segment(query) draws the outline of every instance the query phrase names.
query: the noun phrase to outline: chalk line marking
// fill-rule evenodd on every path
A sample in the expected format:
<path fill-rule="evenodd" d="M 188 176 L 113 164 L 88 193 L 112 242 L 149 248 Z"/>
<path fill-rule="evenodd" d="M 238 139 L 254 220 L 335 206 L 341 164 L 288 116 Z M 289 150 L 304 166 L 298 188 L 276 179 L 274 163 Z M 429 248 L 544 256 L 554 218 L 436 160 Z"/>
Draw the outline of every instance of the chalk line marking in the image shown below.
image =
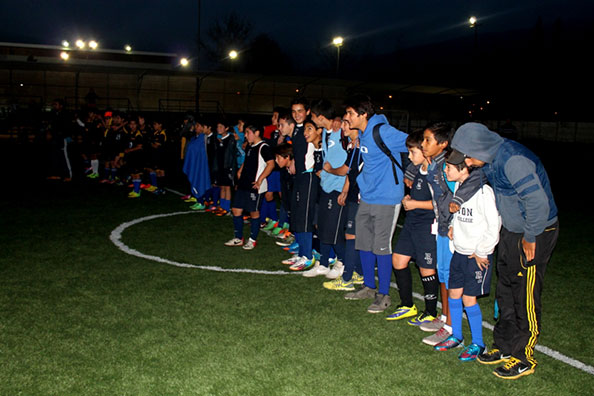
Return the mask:
<path fill-rule="evenodd" d="M 112 231 L 109 238 L 117 247 L 125 253 L 131 255 L 141 258 L 179 267 L 185 268 L 200 269 L 219 272 L 244 273 L 268 275 L 284 275 L 301 274 L 298 272 L 274 271 L 247 269 L 240 269 L 224 268 L 216 266 L 204 266 L 177 262 L 157 256 L 145 254 L 135 249 L 132 249 L 122 242 L 122 233 L 128 228 L 143 222 L 161 218 L 198 213 L 194 211 L 183 211 L 146 216 L 127 222 L 121 224 Z M 594 376 L 594 367 L 588 365 L 545 346 L 538 343 L 534 349 L 554 359 L 590 374 Z M 489 330 L 493 331 L 494 327 L 490 323 L 483 321 L 483 327 Z M 420 300 L 424 299 L 423 295 L 414 292 L 413 297 Z M 391 287 L 397 289 L 395 284 L 391 283 Z M 439 302 L 437 306 L 442 306 Z"/>

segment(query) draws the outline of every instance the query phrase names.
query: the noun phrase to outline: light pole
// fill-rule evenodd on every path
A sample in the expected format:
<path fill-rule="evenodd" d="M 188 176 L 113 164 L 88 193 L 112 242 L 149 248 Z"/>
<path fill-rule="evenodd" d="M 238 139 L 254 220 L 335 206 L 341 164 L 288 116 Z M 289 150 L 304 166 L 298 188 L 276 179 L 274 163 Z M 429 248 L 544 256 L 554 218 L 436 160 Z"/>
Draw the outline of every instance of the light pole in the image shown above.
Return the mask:
<path fill-rule="evenodd" d="M 343 44 L 344 40 L 342 37 L 338 36 L 333 39 L 332 43 L 336 46 L 337 50 L 337 54 L 336 71 L 337 76 L 339 72 L 340 53 L 340 49 Z"/>

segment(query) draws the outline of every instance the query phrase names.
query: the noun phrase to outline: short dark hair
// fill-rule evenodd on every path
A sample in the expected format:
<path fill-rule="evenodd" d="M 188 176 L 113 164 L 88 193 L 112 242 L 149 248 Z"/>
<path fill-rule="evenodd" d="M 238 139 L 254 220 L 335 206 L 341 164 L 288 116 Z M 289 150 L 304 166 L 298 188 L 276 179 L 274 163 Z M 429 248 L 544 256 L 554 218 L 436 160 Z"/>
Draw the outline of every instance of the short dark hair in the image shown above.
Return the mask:
<path fill-rule="evenodd" d="M 281 119 L 285 120 L 288 124 L 296 124 L 296 123 L 292 116 L 290 112 L 286 112 L 284 113 L 280 113 L 279 116 L 279 120 Z"/>
<path fill-rule="evenodd" d="M 345 100 L 343 104 L 345 108 L 349 107 L 353 108 L 359 115 L 367 114 L 366 118 L 368 119 L 375 114 L 375 108 L 373 103 L 371 99 L 368 95 L 362 94 L 356 94 L 349 97 Z"/>
<path fill-rule="evenodd" d="M 295 98 L 291 101 L 291 107 L 294 105 L 299 104 L 303 105 L 306 111 L 310 109 L 310 103 L 308 99 L 303 96 L 300 96 Z"/>
<path fill-rule="evenodd" d="M 311 106 L 311 113 L 312 113 L 318 116 L 323 116 L 329 120 L 333 120 L 336 115 L 335 109 L 333 105 L 329 100 L 324 99 L 320 99 L 313 102 Z"/>
<path fill-rule="evenodd" d="M 425 126 L 424 130 L 428 130 L 432 132 L 436 141 L 440 144 L 446 142 L 447 142 L 449 147 L 453 134 L 453 130 L 449 123 L 443 122 L 430 122 Z"/>
<path fill-rule="evenodd" d="M 248 129 L 255 133 L 257 132 L 259 137 L 261 133 L 261 132 L 260 128 L 258 128 L 250 124 L 246 127 L 244 127 L 244 131 Z"/>
<path fill-rule="evenodd" d="M 287 112 L 287 109 L 283 107 L 277 106 L 273 108 L 273 113 L 275 112 L 279 113 L 279 115 L 284 113 Z"/>
<path fill-rule="evenodd" d="M 407 148 L 411 149 L 412 148 L 422 149 L 421 142 L 422 144 L 424 130 L 420 129 L 418 129 L 409 134 L 406 140 L 406 144 Z"/>
<path fill-rule="evenodd" d="M 281 156 L 281 157 L 293 159 L 293 148 L 291 144 L 285 143 L 283 143 L 275 147 L 274 151 L 275 155 Z"/>

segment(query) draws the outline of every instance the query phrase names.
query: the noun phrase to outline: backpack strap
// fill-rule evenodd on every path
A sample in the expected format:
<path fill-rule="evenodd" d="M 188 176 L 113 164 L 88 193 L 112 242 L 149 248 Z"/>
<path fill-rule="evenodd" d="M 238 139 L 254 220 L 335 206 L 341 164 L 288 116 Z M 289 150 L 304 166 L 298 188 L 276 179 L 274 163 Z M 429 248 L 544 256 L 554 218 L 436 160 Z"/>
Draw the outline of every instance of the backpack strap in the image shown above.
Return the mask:
<path fill-rule="evenodd" d="M 373 137 L 376 144 L 388 157 L 391 160 L 394 179 L 398 186 L 399 182 L 395 165 L 404 173 L 404 169 L 403 169 L 401 164 L 395 159 L 390 150 L 386 145 L 382 139 L 380 135 L 380 127 L 385 123 L 379 123 L 374 126 L 373 131 Z"/>

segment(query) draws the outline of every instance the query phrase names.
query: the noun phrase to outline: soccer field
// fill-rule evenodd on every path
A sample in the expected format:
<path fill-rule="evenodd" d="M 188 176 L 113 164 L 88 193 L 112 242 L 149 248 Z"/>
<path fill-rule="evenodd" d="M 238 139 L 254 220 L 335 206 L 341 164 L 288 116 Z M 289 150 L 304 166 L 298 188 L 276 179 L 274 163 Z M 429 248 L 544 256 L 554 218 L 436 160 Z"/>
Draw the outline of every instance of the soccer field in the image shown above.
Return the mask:
<path fill-rule="evenodd" d="M 494 367 L 457 361 L 456 352 L 437 352 L 420 342 L 427 334 L 404 323 L 387 322 L 384 314 L 367 314 L 368 301 L 346 301 L 340 293 L 322 288 L 323 278 L 308 279 L 290 272 L 279 262 L 289 255 L 262 233 L 257 248 L 250 252 L 222 246 L 232 233 L 231 218 L 187 211 L 189 206 L 171 192 L 161 197 L 143 193 L 139 200 L 126 199 L 127 188 L 85 182 L 78 184 L 42 183 L 38 195 L 25 191 L 1 197 L 0 258 L 0 395 L 463 395 L 584 395 L 594 393 L 594 346 L 588 335 L 594 321 L 592 214 L 584 215 L 578 206 L 562 206 L 560 239 L 546 275 L 543 297 L 543 326 L 539 345 L 548 349 L 535 352 L 539 365 L 534 375 L 508 382 L 490 374 Z M 480 299 L 484 320 L 492 325 L 493 297 Z M 392 309 L 398 302 L 397 290 L 392 289 Z M 485 328 L 485 341 L 490 345 L 492 332 Z M 421 291 L 417 274 L 413 274 L 417 294 Z"/>

